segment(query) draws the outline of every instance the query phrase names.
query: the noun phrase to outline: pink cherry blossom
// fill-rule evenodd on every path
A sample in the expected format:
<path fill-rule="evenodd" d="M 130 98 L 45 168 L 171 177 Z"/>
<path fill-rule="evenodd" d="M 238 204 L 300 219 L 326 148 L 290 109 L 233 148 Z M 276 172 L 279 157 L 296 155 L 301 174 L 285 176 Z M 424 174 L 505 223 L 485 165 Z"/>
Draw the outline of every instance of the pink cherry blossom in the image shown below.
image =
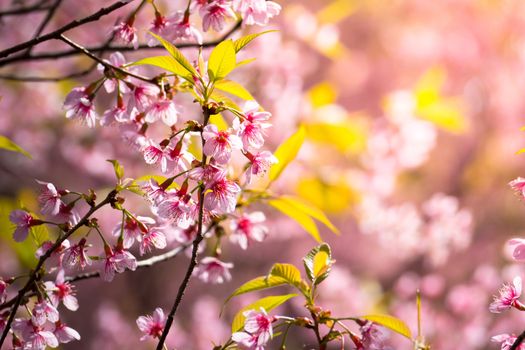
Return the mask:
<path fill-rule="evenodd" d="M 72 246 L 65 250 L 63 258 L 63 266 L 66 268 L 79 268 L 83 269 L 87 266 L 92 264 L 92 261 L 86 251 L 87 246 L 86 245 L 87 242 L 85 238 L 82 238 L 79 243 Z"/>
<path fill-rule="evenodd" d="M 138 43 L 137 30 L 132 23 L 122 22 L 115 26 L 113 30 L 116 38 L 121 41 L 127 44 L 132 44 L 135 49 L 139 48 L 138 47 Z"/>
<path fill-rule="evenodd" d="M 517 338 L 515 335 L 504 334 L 500 334 L 492 337 L 491 340 L 493 342 L 501 343 L 501 350 L 510 350 L 512 347 Z M 516 350 L 525 350 L 525 344 L 523 343 L 516 348 Z"/>
<path fill-rule="evenodd" d="M 156 209 L 156 212 L 158 216 L 169 221 L 178 227 L 183 229 L 189 227 L 193 222 L 190 209 L 189 200 L 189 196 L 182 193 L 178 192 L 179 193 L 170 195 L 162 201 Z"/>
<path fill-rule="evenodd" d="M 66 97 L 63 107 L 66 111 L 66 118 L 71 119 L 79 118 L 86 125 L 91 128 L 95 127 L 98 116 L 95 109 L 92 99 L 94 98 L 89 95 L 85 87 L 77 87 L 72 90 Z"/>
<path fill-rule="evenodd" d="M 71 225 L 75 225 L 80 220 L 80 216 L 77 209 L 72 205 L 67 205 L 63 203 L 61 203 L 59 210 L 57 214 L 53 216 L 53 219 L 61 223 L 70 223 Z"/>
<path fill-rule="evenodd" d="M 55 323 L 55 327 L 53 332 L 57 339 L 59 343 L 68 343 L 74 340 L 80 340 L 81 338 L 79 333 L 74 329 L 59 321 L 59 322 Z"/>
<path fill-rule="evenodd" d="M 111 125 L 115 123 L 119 123 L 128 122 L 129 118 L 126 107 L 121 106 L 115 106 L 105 111 L 100 120 L 100 125 L 102 126 L 106 126 Z"/>
<path fill-rule="evenodd" d="M 231 221 L 230 227 L 232 231 L 231 241 L 238 244 L 242 249 L 246 249 L 252 240 L 253 241 L 262 242 L 268 233 L 268 228 L 261 224 L 266 220 L 264 213 L 259 211 L 248 214 L 244 213 L 238 218 Z"/>
<path fill-rule="evenodd" d="M 156 180 L 152 178 L 147 182 L 146 182 L 141 185 L 141 189 L 145 194 L 148 199 L 151 203 L 156 204 L 163 200 L 167 195 L 167 193 L 166 189 L 160 186 Z"/>
<path fill-rule="evenodd" d="M 20 242 L 24 241 L 27 237 L 29 232 L 30 227 L 34 226 L 37 222 L 33 216 L 27 212 L 23 210 L 15 210 L 10 213 L 9 217 L 10 221 L 16 225 L 16 228 L 13 234 L 13 237 L 16 242 Z"/>
<path fill-rule="evenodd" d="M 61 196 L 54 185 L 51 183 L 36 181 L 40 184 L 43 185 L 43 189 L 38 197 L 38 199 L 41 209 L 42 214 L 47 215 L 54 215 L 58 214 L 61 204 Z"/>
<path fill-rule="evenodd" d="M 126 84 L 121 80 L 111 75 L 106 75 L 107 78 L 104 83 L 104 87 L 107 93 L 113 93 L 118 86 L 119 89 L 119 93 L 125 93 L 129 91 L 129 89 Z M 109 61 L 105 61 L 115 67 L 121 68 L 122 69 L 126 69 L 123 67 L 126 63 L 126 60 L 123 54 L 119 52 L 113 52 L 109 57 Z M 104 65 L 100 64 L 96 68 L 100 71 L 98 72 L 104 73 L 105 69 L 106 69 Z"/>
<path fill-rule="evenodd" d="M 200 13 L 202 17 L 203 21 L 203 30 L 207 31 L 211 28 L 216 31 L 220 31 L 223 29 L 226 22 L 228 18 L 233 19 L 237 18 L 231 7 L 231 2 L 224 0 L 213 0 L 205 6 L 201 8 Z"/>
<path fill-rule="evenodd" d="M 23 346 L 19 349 L 45 350 L 47 346 L 52 348 L 56 348 L 59 344 L 58 340 L 52 332 L 45 329 L 38 325 L 33 324 L 32 320 L 19 319 L 15 319 L 12 325 L 12 328 L 16 335 L 23 340 Z"/>
<path fill-rule="evenodd" d="M 6 301 L 7 297 L 7 289 L 8 285 L 1 277 L 0 279 L 0 304 L 4 303 Z"/>
<path fill-rule="evenodd" d="M 519 177 L 509 182 L 509 185 L 520 197 L 525 198 L 525 178 Z"/>
<path fill-rule="evenodd" d="M 156 12 L 155 17 L 150 26 L 149 31 L 150 32 L 162 37 L 167 40 L 171 40 L 171 33 L 168 19 L 160 13 Z M 158 43 L 157 39 L 148 33 L 148 40 L 147 44 L 152 47 L 157 45 Z"/>
<path fill-rule="evenodd" d="M 133 89 L 127 94 L 128 98 L 127 103 L 130 109 L 136 108 L 140 112 L 145 112 L 154 101 L 156 101 L 160 92 L 159 88 L 156 85 L 143 83 L 142 82 L 134 85 Z"/>
<path fill-rule="evenodd" d="M 244 115 L 245 119 L 241 122 L 239 118 L 234 119 L 233 126 L 237 132 L 242 141 L 244 150 L 259 149 L 264 145 L 265 131 L 272 125 L 268 121 L 271 116 L 270 112 L 260 111 L 260 106 L 254 101 L 248 101 L 244 107 Z"/>
<path fill-rule="evenodd" d="M 494 301 L 489 305 L 489 310 L 494 313 L 499 313 L 508 309 L 512 307 L 516 307 L 521 309 L 525 309 L 525 308 L 518 300 L 521 295 L 522 289 L 522 281 L 520 277 L 515 277 L 513 281 L 512 285 L 508 283 L 504 284 L 499 291 L 499 296 L 494 296 Z"/>
<path fill-rule="evenodd" d="M 269 316 L 263 308 L 260 308 L 260 311 L 253 310 L 248 310 L 242 313 L 246 318 L 244 326 L 244 332 L 237 332 L 232 334 L 232 340 L 237 343 L 243 349 L 263 350 L 265 346 L 273 336 L 272 322 L 273 318 Z"/>
<path fill-rule="evenodd" d="M 174 15 L 170 16 L 168 20 L 170 24 L 170 31 L 172 34 L 171 36 L 172 40 L 189 41 L 196 42 L 202 44 L 203 39 L 201 34 L 199 30 L 193 26 L 191 24 L 189 20 L 189 14 L 184 11 L 177 11 Z"/>
<path fill-rule="evenodd" d="M 233 0 L 233 9 L 241 14 L 243 20 L 243 24 L 248 25 L 255 25 L 264 26 L 268 24 L 269 19 L 279 14 L 281 10 L 281 6 L 273 1 L 259 0 Z"/>
<path fill-rule="evenodd" d="M 263 151 L 254 155 L 248 154 L 246 155 L 250 160 L 251 164 L 246 171 L 246 183 L 251 183 L 252 175 L 261 176 L 265 174 L 271 167 L 273 165 L 278 163 L 278 159 L 269 151 Z"/>
<path fill-rule="evenodd" d="M 130 252 L 119 247 L 115 248 L 115 250 L 108 246 L 105 246 L 105 257 L 101 260 L 100 265 L 100 270 L 101 276 L 105 281 L 110 282 L 112 281 L 115 275 L 115 272 L 121 273 L 125 271 L 126 268 L 133 271 L 136 269 L 137 265 L 136 259 Z"/>
<path fill-rule="evenodd" d="M 162 334 L 165 324 L 166 318 L 162 309 L 160 308 L 156 308 L 152 316 L 149 315 L 137 317 L 136 323 L 141 332 L 145 333 L 139 340 L 143 341 L 150 337 L 154 339 L 159 338 Z"/>
<path fill-rule="evenodd" d="M 219 167 L 213 162 L 200 167 L 196 167 L 189 172 L 190 178 L 196 181 L 202 181 L 205 183 L 212 181 L 216 177 L 222 177 L 226 176 L 226 171 L 222 168 Z"/>
<path fill-rule="evenodd" d="M 32 311 L 32 315 L 31 319 L 34 325 L 43 326 L 48 320 L 51 322 L 57 322 L 59 319 L 59 314 L 56 308 L 50 303 L 44 300 L 40 300 L 34 307 Z"/>
<path fill-rule="evenodd" d="M 77 298 L 75 296 L 75 287 L 71 284 L 69 282 L 65 281 L 64 270 L 60 270 L 57 275 L 55 282 L 49 281 L 44 283 L 46 291 L 52 303 L 56 307 L 58 307 L 59 303 L 62 302 L 66 308 L 72 311 L 76 311 L 79 307 Z"/>
<path fill-rule="evenodd" d="M 154 247 L 158 249 L 162 249 L 166 248 L 167 244 L 166 237 L 164 233 L 158 227 L 154 227 L 150 229 L 144 234 L 140 242 L 139 249 L 140 247 L 140 254 L 143 255 L 148 252 Z"/>
<path fill-rule="evenodd" d="M 204 283 L 221 284 L 232 279 L 229 270 L 234 267 L 232 263 L 226 263 L 221 261 L 216 258 L 212 257 L 204 257 L 200 262 L 198 266 L 195 270 L 195 273 L 201 281 L 206 282 Z"/>
<path fill-rule="evenodd" d="M 360 327 L 361 337 L 361 344 L 363 350 L 380 350 L 385 349 L 384 344 L 383 344 L 388 337 L 388 335 L 385 330 L 372 322 L 368 321 Z"/>
<path fill-rule="evenodd" d="M 179 113 L 174 102 L 164 97 L 162 97 L 151 103 L 146 111 L 145 121 L 149 123 L 153 123 L 158 120 L 162 120 L 165 124 L 169 126 L 173 126 L 177 121 L 178 115 Z"/>
<path fill-rule="evenodd" d="M 142 236 L 147 233 L 149 229 L 147 225 L 154 225 L 155 221 L 152 217 L 138 216 L 134 218 L 127 216 L 124 221 L 124 224 L 120 223 L 116 224 L 113 230 L 113 236 L 119 237 L 122 232 L 123 238 L 123 248 L 128 249 L 133 245 L 136 239 L 139 243 L 142 239 Z"/>
<path fill-rule="evenodd" d="M 234 181 L 228 180 L 223 174 L 218 174 L 212 181 L 206 184 L 206 193 L 204 199 L 204 207 L 211 212 L 222 213 L 230 213 L 234 211 L 237 203 L 237 196 L 241 189 Z"/>
<path fill-rule="evenodd" d="M 241 149 L 242 145 L 241 141 L 237 135 L 232 134 L 228 131 L 219 131 L 215 125 L 209 123 L 204 129 L 202 135 L 205 141 L 205 144 L 203 150 L 205 155 L 212 157 L 220 164 L 226 164 L 229 160 L 233 149 Z"/>
<path fill-rule="evenodd" d="M 524 261 L 525 259 L 525 239 L 517 238 L 509 240 L 508 244 L 512 247 L 513 247 L 513 251 L 512 255 L 515 260 L 520 261 Z"/>
<path fill-rule="evenodd" d="M 50 270 L 61 266 L 64 253 L 70 246 L 70 242 L 66 239 L 51 253 L 50 257 L 46 260 L 45 264 L 46 268 Z M 41 246 L 36 250 L 35 255 L 38 259 L 39 258 L 45 255 L 49 250 L 53 248 L 55 243 L 51 241 L 46 241 L 41 244 Z"/>

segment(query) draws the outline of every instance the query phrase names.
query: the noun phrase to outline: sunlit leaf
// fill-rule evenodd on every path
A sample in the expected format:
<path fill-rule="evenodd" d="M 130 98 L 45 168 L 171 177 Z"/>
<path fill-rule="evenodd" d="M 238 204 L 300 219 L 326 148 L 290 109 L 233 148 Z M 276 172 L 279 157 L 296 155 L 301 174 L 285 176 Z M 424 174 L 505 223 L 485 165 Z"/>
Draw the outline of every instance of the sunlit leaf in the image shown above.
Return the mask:
<path fill-rule="evenodd" d="M 299 210 L 308 215 L 321 222 L 333 232 L 339 235 L 339 230 L 335 227 L 323 212 L 319 209 L 295 197 L 284 195 L 279 198 L 287 202 Z"/>
<path fill-rule="evenodd" d="M 110 160 L 106 160 L 111 163 L 113 166 L 116 178 L 119 180 L 120 180 L 123 178 L 124 174 L 124 169 L 122 165 L 116 160 L 114 160 L 108 159 Z"/>
<path fill-rule="evenodd" d="M 366 150 L 368 134 L 368 126 L 361 115 L 349 115 L 339 121 L 328 121 L 312 122 L 305 124 L 306 132 L 308 140 L 321 144 L 333 147 L 344 155 L 351 154 L 359 154 Z M 331 110 L 323 108 L 316 114 L 328 114 Z"/>
<path fill-rule="evenodd" d="M 229 80 L 223 80 L 219 81 L 214 85 L 216 89 L 218 89 L 245 100 L 254 100 L 254 98 L 250 93 L 249 91 L 245 89 L 242 85 L 236 82 Z"/>
<path fill-rule="evenodd" d="M 7 137 L 0 135 L 0 149 L 8 150 L 9 151 L 16 152 L 20 153 L 29 158 L 32 158 L 30 154 L 21 147 Z"/>
<path fill-rule="evenodd" d="M 307 274 L 308 278 L 312 283 L 317 284 L 321 283 L 328 275 L 330 271 L 331 267 L 333 263 L 331 256 L 331 250 L 328 244 L 324 243 L 314 248 L 303 258 L 303 262 L 305 270 Z"/>
<path fill-rule="evenodd" d="M 241 309 L 236 315 L 232 323 L 232 332 L 236 332 L 242 330 L 244 326 L 245 319 L 244 312 L 252 309 L 258 311 L 261 307 L 267 312 L 269 312 L 293 297 L 297 296 L 297 294 L 287 294 L 289 295 L 271 296 L 265 297 Z"/>
<path fill-rule="evenodd" d="M 226 122 L 221 114 L 210 115 L 209 122 L 214 125 L 217 126 L 218 130 L 227 130 L 229 126 L 227 122 Z"/>
<path fill-rule="evenodd" d="M 317 14 L 317 18 L 320 23 L 327 23 L 334 24 L 341 21 L 350 16 L 357 10 L 358 6 L 357 1 L 353 0 L 336 0 L 331 2 Z"/>
<path fill-rule="evenodd" d="M 224 104 L 227 107 L 240 111 L 242 109 L 234 101 L 222 93 L 216 90 L 214 90 L 211 95 L 210 98 L 216 102 Z"/>
<path fill-rule="evenodd" d="M 230 40 L 225 40 L 218 44 L 213 50 L 210 55 L 208 63 L 208 72 L 211 80 L 216 81 L 225 78 L 236 66 L 236 53 L 233 42 Z"/>
<path fill-rule="evenodd" d="M 273 181 L 279 177 L 282 172 L 290 162 L 294 160 L 298 153 L 301 147 L 304 142 L 306 134 L 305 129 L 302 124 L 297 131 L 280 145 L 274 153 L 274 156 L 278 159 L 278 163 L 273 165 L 270 170 L 270 176 L 269 174 L 270 181 Z"/>
<path fill-rule="evenodd" d="M 226 302 L 227 302 L 232 298 L 239 295 L 255 291 L 263 290 L 287 284 L 288 282 L 287 280 L 281 277 L 275 276 L 260 276 L 245 283 L 234 291 L 227 299 Z"/>
<path fill-rule="evenodd" d="M 389 329 L 410 339 L 412 339 L 411 331 L 408 326 L 401 320 L 393 316 L 387 315 L 367 315 L 358 317 L 360 319 L 365 319 L 371 321 Z"/>
<path fill-rule="evenodd" d="M 32 226 L 30 230 L 31 237 L 32 237 L 36 245 L 36 246 L 40 246 L 47 240 L 49 240 L 49 233 L 48 228 L 44 225 L 38 225 L 36 226 Z"/>
<path fill-rule="evenodd" d="M 243 66 L 255 61 L 257 59 L 255 58 L 248 58 L 250 59 L 241 60 L 243 61 L 238 61 L 236 65 L 236 68 Z"/>
<path fill-rule="evenodd" d="M 300 272 L 294 265 L 290 264 L 277 263 L 272 266 L 272 269 L 270 270 L 269 277 L 274 276 L 282 278 L 287 281 L 290 285 L 296 285 L 301 282 L 301 276 Z"/>
<path fill-rule="evenodd" d="M 276 32 L 276 30 L 269 30 L 263 32 L 252 34 L 247 35 L 238 39 L 233 42 L 233 46 L 236 53 L 240 51 L 242 49 L 252 41 L 258 37 L 264 34 L 272 32 Z"/>
<path fill-rule="evenodd" d="M 155 34 L 150 32 L 150 34 L 158 40 L 165 48 L 178 63 L 188 72 L 193 76 L 200 76 L 192 65 L 185 57 L 173 44 L 159 36 Z"/>
<path fill-rule="evenodd" d="M 337 91 L 334 85 L 327 82 L 323 82 L 318 84 L 311 88 L 308 92 L 309 99 L 313 107 L 317 108 L 318 107 L 334 103 L 337 97 Z"/>
<path fill-rule="evenodd" d="M 192 82 L 192 75 L 187 72 L 189 71 L 176 60 L 171 56 L 156 56 L 154 57 L 150 57 L 144 58 L 132 64 L 135 65 L 149 65 L 158 67 L 177 75 L 191 82 Z"/>
<path fill-rule="evenodd" d="M 299 180 L 296 187 L 296 190 L 300 197 L 306 200 L 327 213 L 341 213 L 346 211 L 350 207 L 360 201 L 360 193 L 349 185 L 347 180 L 343 178 L 337 179 L 330 179 L 329 183 L 318 178 L 312 177 L 306 177 Z"/>
<path fill-rule="evenodd" d="M 302 211 L 296 207 L 290 204 L 289 202 L 279 198 L 268 201 L 268 204 L 278 210 L 282 213 L 291 218 L 295 221 L 308 233 L 313 237 L 316 241 L 321 242 L 321 238 L 317 227 L 313 219 Z"/>

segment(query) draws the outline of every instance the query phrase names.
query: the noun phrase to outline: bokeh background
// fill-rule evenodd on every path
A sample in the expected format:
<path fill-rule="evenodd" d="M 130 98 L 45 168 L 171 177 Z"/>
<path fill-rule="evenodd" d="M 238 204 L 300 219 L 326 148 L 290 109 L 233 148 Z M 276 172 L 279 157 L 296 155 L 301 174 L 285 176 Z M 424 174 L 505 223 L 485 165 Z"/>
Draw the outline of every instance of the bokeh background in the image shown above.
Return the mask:
<path fill-rule="evenodd" d="M 523 274 L 523 267 L 510 261 L 505 240 L 525 235 L 525 206 L 506 184 L 525 172 L 525 156 L 516 153 L 525 146 L 525 138 L 520 128 L 525 125 L 525 3 L 518 0 L 392 0 L 278 1 L 284 9 L 270 26 L 280 31 L 262 36 L 243 53 L 258 60 L 236 73 L 235 80 L 242 82 L 274 117 L 268 147 L 273 150 L 302 123 L 307 130 L 307 141 L 296 158 L 273 189 L 274 193 L 295 194 L 325 211 L 342 233 L 336 236 L 319 224 L 323 239 L 331 245 L 337 264 L 319 291 L 321 304 L 339 316 L 361 315 L 372 312 L 388 312 L 405 320 L 416 331 L 415 290 L 421 289 L 423 304 L 423 333 L 435 349 L 496 349 L 500 346 L 489 342 L 491 335 L 523 331 L 525 323 L 517 311 L 495 316 L 487 308 L 501 283 Z M 94 188 L 103 192 L 113 183 L 113 171 L 105 159 L 119 159 L 130 176 L 137 177 L 155 171 L 143 165 L 139 154 L 131 153 L 114 128 L 90 129 L 65 119 L 61 106 L 71 87 L 88 84 L 99 76 L 97 71 L 85 77 L 53 83 L 23 83 L 3 80 L 0 86 L 0 133 L 16 141 L 33 155 L 32 160 L 6 152 L 0 152 L 0 245 L 0 276 L 16 275 L 34 263 L 34 244 L 14 244 L 7 214 L 22 201 L 28 207 L 34 206 L 36 179 L 53 182 L 59 187 L 82 191 Z M 298 224 L 267 206 L 259 206 L 268 216 L 269 237 L 245 251 L 232 244 L 224 246 L 222 259 L 234 263 L 233 281 L 215 287 L 193 280 L 168 341 L 172 349 L 207 349 L 228 339 L 230 321 L 237 310 L 257 297 L 248 295 L 231 301 L 219 318 L 224 299 L 244 281 L 266 273 L 274 262 L 301 263 L 300 258 L 317 243 Z M 149 269 L 119 274 L 111 285 L 99 280 L 78 281 L 79 312 L 63 312 L 68 323 L 82 334 L 82 341 L 70 344 L 63 349 L 151 349 L 154 343 L 140 343 L 135 319 L 160 307 L 169 309 L 188 259 L 182 256 Z M 89 67 L 89 59 L 77 56 L 66 59 L 18 63 L 2 68 L 0 73 L 24 76 L 55 76 Z M 29 38 L 40 15 L 0 18 L 1 48 L 5 48 Z M 102 20 L 71 32 L 70 36 L 87 47 L 104 41 L 116 20 L 129 14 L 125 7 Z M 92 0 L 81 2 L 64 2 L 48 30 L 103 7 L 105 2 Z M 315 340 L 299 332 L 291 332 L 289 349 L 310 349 Z M 299 300 L 276 313 L 300 315 L 305 312 Z M 109 210 L 98 217 L 108 231 L 118 220 Z M 395 349 L 410 349 L 410 342 L 392 333 L 390 341 Z M 144 30 L 153 16 L 149 9 L 139 15 L 136 26 Z M 185 7 L 184 1 L 160 2 L 160 6 L 168 11 Z M 125 52 L 128 60 L 139 59 L 156 51 Z M 34 52 L 65 48 L 52 41 L 36 48 Z M 140 198 L 129 198 L 138 213 L 148 214 Z M 0 0 L 1 10 L 12 5 L 11 0 Z M 188 49 L 183 52 L 193 58 L 196 50 Z"/>

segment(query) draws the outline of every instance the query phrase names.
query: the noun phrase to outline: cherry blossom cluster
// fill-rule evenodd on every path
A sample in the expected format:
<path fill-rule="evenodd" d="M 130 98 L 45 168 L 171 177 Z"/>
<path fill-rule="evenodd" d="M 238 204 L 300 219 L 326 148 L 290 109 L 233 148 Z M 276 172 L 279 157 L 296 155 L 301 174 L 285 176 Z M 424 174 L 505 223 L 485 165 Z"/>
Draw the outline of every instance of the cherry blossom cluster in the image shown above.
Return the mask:
<path fill-rule="evenodd" d="M 234 21 L 239 18 L 244 26 L 249 25 L 266 26 L 271 18 L 278 15 L 281 10 L 281 6 L 275 2 L 263 0 L 189 0 L 187 7 L 170 14 L 164 14 L 159 10 L 154 1 L 150 2 L 153 7 L 155 16 L 148 30 L 172 42 L 188 41 L 203 44 L 203 33 L 192 23 L 196 20 L 191 16 L 197 13 L 204 32 L 211 30 L 221 32 L 229 21 Z M 114 27 L 114 33 L 117 39 L 127 44 L 133 45 L 136 50 L 139 46 L 138 29 L 134 26 L 136 18 L 136 11 L 130 15 L 127 21 L 120 23 Z M 147 43 L 150 47 L 159 44 L 155 38 L 149 35 Z"/>

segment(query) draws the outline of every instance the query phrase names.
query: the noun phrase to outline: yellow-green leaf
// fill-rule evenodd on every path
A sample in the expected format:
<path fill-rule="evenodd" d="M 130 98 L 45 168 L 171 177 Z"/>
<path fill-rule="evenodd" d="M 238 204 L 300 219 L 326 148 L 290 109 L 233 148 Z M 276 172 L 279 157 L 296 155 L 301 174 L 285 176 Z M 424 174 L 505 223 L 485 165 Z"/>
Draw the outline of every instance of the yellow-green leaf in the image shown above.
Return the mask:
<path fill-rule="evenodd" d="M 279 198 L 268 201 L 269 205 L 273 207 L 294 220 L 318 242 L 321 242 L 321 238 L 317 227 L 314 221 L 311 217 L 295 207 L 288 202 Z"/>
<path fill-rule="evenodd" d="M 227 130 L 229 126 L 227 122 L 226 122 L 221 114 L 210 115 L 209 122 L 212 124 L 216 125 L 219 131 L 220 130 Z"/>
<path fill-rule="evenodd" d="M 251 42 L 251 41 L 264 34 L 272 32 L 276 32 L 276 30 L 270 30 L 262 32 L 251 34 L 245 36 L 238 39 L 233 42 L 234 49 L 236 53 L 238 52 Z"/>
<path fill-rule="evenodd" d="M 227 299 L 226 302 L 227 302 L 232 298 L 239 295 L 251 292 L 256 291 L 267 289 L 282 285 L 287 284 L 287 282 L 284 278 L 276 276 L 260 276 L 245 283 L 234 291 Z"/>
<path fill-rule="evenodd" d="M 214 84 L 215 88 L 245 100 L 254 100 L 254 98 L 250 93 L 249 91 L 245 89 L 242 85 L 236 82 L 229 80 L 224 80 L 218 81 L 215 85 Z"/>
<path fill-rule="evenodd" d="M 190 82 L 192 82 L 192 75 L 188 73 L 187 69 L 179 63 L 176 59 L 171 56 L 156 56 L 154 57 L 150 57 L 144 58 L 132 64 L 135 65 L 149 65 L 158 67 L 177 75 L 185 79 Z"/>
<path fill-rule="evenodd" d="M 239 111 L 242 109 L 235 102 L 225 95 L 221 93 L 216 90 L 214 90 L 211 95 L 210 98 L 215 101 L 219 103 L 223 103 L 225 106 L 235 110 Z"/>
<path fill-rule="evenodd" d="M 247 59 L 237 62 L 236 67 L 237 68 L 241 66 L 242 66 L 246 65 L 256 60 L 256 58 L 251 58 Z"/>
<path fill-rule="evenodd" d="M 339 230 L 334 226 L 328 218 L 321 210 L 316 207 L 306 203 L 300 199 L 295 197 L 285 195 L 280 197 L 283 201 L 289 202 L 288 203 L 304 213 L 312 217 L 322 223 L 327 227 L 334 233 L 339 234 Z"/>
<path fill-rule="evenodd" d="M 323 82 L 318 84 L 313 87 L 308 91 L 308 95 L 311 103 L 313 107 L 319 107 L 334 103 L 337 97 L 338 93 L 334 85 L 327 82 Z"/>
<path fill-rule="evenodd" d="M 305 139 L 306 134 L 305 129 L 302 124 L 297 131 L 280 145 L 275 152 L 274 155 L 278 160 L 278 163 L 273 165 L 270 170 L 270 176 L 269 174 L 270 181 L 273 181 L 279 177 L 282 172 L 290 162 L 294 160 L 298 153 Z"/>
<path fill-rule="evenodd" d="M 253 303 L 241 309 L 236 315 L 232 323 L 232 332 L 236 332 L 242 330 L 244 326 L 245 316 L 242 314 L 246 311 L 251 310 L 258 310 L 262 307 L 266 312 L 269 312 L 293 297 L 297 296 L 297 294 L 287 294 L 289 295 L 270 296 L 260 299 Z"/>
<path fill-rule="evenodd" d="M 0 149 L 8 150 L 9 151 L 16 152 L 20 153 L 29 158 L 32 158 L 30 154 L 21 147 L 7 137 L 0 135 Z"/>
<path fill-rule="evenodd" d="M 327 277 L 334 262 L 331 257 L 331 250 L 328 244 L 324 243 L 314 248 L 303 258 L 303 262 L 306 273 L 310 281 L 314 284 L 319 284 Z"/>
<path fill-rule="evenodd" d="M 208 63 L 208 72 L 211 80 L 216 81 L 225 78 L 236 66 L 236 52 L 234 48 L 233 42 L 230 40 L 226 40 L 218 44 L 213 50 L 210 55 Z"/>
<path fill-rule="evenodd" d="M 193 76 L 200 76 L 196 70 L 192 65 L 185 57 L 173 44 L 159 36 L 155 34 L 150 32 L 150 34 L 158 40 L 165 48 L 178 63 L 188 72 Z"/>
<path fill-rule="evenodd" d="M 114 160 L 108 159 L 107 161 L 111 163 L 113 166 L 116 178 L 118 179 L 116 180 L 120 180 L 123 178 L 124 174 L 124 169 L 122 165 L 116 160 Z"/>
<path fill-rule="evenodd" d="M 290 264 L 277 263 L 273 265 L 271 270 L 269 274 L 269 278 L 273 276 L 282 278 L 292 285 L 296 285 L 301 282 L 301 276 L 300 272 L 294 265 Z"/>
<path fill-rule="evenodd" d="M 368 320 L 378 324 L 406 337 L 412 339 L 411 331 L 407 325 L 401 320 L 393 316 L 387 315 L 366 315 L 357 318 Z"/>

